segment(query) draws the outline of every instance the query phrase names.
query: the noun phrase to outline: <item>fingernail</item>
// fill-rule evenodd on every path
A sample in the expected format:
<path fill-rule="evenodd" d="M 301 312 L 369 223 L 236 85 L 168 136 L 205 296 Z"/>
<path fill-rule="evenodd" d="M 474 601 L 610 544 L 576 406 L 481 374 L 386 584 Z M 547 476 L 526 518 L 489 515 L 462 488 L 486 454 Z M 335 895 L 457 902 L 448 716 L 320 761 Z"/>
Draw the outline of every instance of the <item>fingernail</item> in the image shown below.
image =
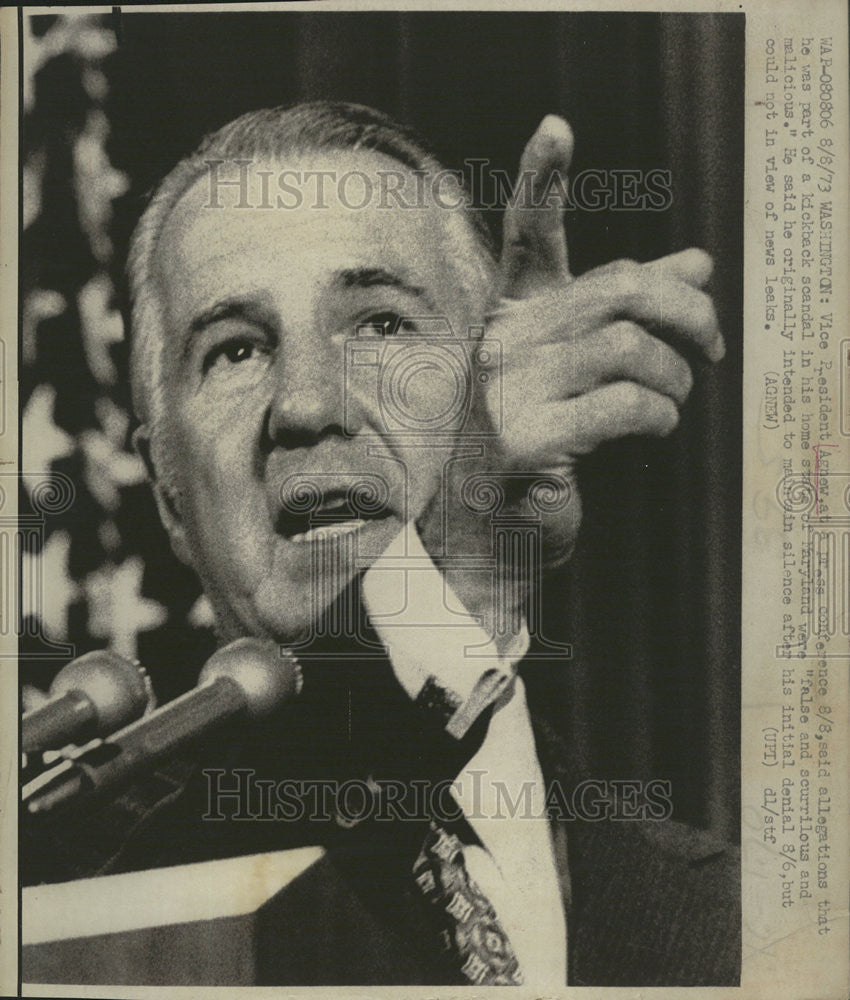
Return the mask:
<path fill-rule="evenodd" d="M 547 114 L 542 120 L 537 130 L 537 135 L 551 139 L 566 142 L 572 142 L 572 131 L 566 121 L 560 116 L 553 114 Z"/>

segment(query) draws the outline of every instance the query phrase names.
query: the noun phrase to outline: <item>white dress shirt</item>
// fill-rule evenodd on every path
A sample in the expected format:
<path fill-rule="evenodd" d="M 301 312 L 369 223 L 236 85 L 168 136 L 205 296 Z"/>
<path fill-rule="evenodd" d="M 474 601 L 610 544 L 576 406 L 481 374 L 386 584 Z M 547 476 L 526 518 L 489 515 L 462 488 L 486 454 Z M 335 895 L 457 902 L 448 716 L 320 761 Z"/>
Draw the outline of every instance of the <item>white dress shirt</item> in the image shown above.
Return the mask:
<path fill-rule="evenodd" d="M 566 981 L 566 925 L 550 830 L 543 806 L 545 791 L 521 678 L 516 675 L 516 665 L 529 647 L 525 629 L 506 656 L 500 656 L 495 645 L 461 603 L 428 555 L 412 522 L 403 530 L 364 575 L 363 597 L 371 622 L 389 654 L 396 678 L 414 700 L 430 676 L 465 701 L 485 671 L 496 668 L 505 679 L 481 747 L 458 776 L 452 792 L 483 846 L 467 845 L 462 849 L 468 872 L 490 901 L 515 951 L 525 983 L 541 987 L 563 987 Z"/>

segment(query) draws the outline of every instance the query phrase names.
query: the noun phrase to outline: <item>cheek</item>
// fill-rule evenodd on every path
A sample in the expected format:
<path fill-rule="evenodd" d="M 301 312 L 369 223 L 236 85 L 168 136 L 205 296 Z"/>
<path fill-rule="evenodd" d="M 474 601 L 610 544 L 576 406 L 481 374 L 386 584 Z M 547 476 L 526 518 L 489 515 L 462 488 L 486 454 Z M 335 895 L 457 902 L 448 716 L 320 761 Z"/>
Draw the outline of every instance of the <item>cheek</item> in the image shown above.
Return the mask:
<path fill-rule="evenodd" d="M 383 426 L 388 434 L 452 435 L 463 426 L 470 402 L 469 360 L 467 346 L 424 337 L 386 343 L 374 371 L 376 376 L 374 390 Z"/>
<path fill-rule="evenodd" d="M 206 589 L 230 606 L 239 606 L 250 595 L 267 572 L 274 549 L 274 537 L 264 491 L 251 474 L 249 453 L 244 449 L 230 449 L 220 443 L 217 448 L 204 441 L 204 448 L 196 450 L 183 482 L 182 513 L 186 537 L 194 566 Z"/>
<path fill-rule="evenodd" d="M 412 365 L 398 382 L 395 401 L 401 418 L 408 417 L 411 430 L 421 429 L 435 433 L 451 432 L 458 427 L 466 408 L 468 392 L 466 374 L 458 360 L 450 354 L 432 351 L 417 364 Z"/>
<path fill-rule="evenodd" d="M 226 530 L 228 538 L 235 536 L 237 541 L 246 533 L 246 528 L 257 524 L 257 517 L 265 511 L 264 496 L 255 475 L 253 465 L 255 452 L 247 428 L 248 421 L 235 415 L 222 414 L 222 418 L 204 419 L 190 411 L 174 421 L 169 435 L 171 456 L 187 531 L 198 535 L 211 534 L 220 538 Z"/>

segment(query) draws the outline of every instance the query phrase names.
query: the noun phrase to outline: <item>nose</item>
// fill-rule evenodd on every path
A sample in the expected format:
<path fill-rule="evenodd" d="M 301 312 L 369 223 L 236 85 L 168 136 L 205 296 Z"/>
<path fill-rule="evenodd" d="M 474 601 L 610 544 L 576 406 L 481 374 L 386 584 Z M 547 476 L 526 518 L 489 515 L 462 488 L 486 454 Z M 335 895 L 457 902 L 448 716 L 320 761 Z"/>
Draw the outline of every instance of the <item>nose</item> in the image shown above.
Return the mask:
<path fill-rule="evenodd" d="M 267 415 L 267 433 L 272 444 L 287 448 L 308 447 L 331 435 L 342 435 L 346 419 L 346 412 L 344 396 L 345 386 L 342 351 L 332 344 L 313 335 L 308 337 L 288 336 L 283 339 L 274 363 L 274 388 Z"/>

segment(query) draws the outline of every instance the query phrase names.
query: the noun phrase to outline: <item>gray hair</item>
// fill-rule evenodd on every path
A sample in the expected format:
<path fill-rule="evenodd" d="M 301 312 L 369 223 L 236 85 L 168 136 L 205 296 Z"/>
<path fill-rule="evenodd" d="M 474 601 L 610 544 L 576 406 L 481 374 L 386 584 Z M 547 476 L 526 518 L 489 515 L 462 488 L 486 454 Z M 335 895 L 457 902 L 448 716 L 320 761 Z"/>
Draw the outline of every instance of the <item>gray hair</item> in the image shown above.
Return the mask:
<path fill-rule="evenodd" d="M 148 425 L 152 443 L 158 438 L 163 411 L 163 323 L 153 275 L 158 242 L 171 211 L 193 183 L 209 169 L 209 161 L 259 157 L 271 159 L 319 150 L 370 150 L 387 155 L 413 171 L 434 174 L 444 169 L 413 131 L 372 108 L 350 103 L 323 101 L 249 112 L 206 137 L 192 154 L 180 161 L 155 190 L 133 234 L 127 265 L 131 299 L 131 379 L 134 407 L 140 420 Z M 489 233 L 458 180 L 460 211 L 448 214 L 466 221 L 460 226 L 447 226 L 447 238 L 454 244 L 452 258 L 456 260 L 464 290 L 485 309 L 491 293 L 494 259 Z"/>

